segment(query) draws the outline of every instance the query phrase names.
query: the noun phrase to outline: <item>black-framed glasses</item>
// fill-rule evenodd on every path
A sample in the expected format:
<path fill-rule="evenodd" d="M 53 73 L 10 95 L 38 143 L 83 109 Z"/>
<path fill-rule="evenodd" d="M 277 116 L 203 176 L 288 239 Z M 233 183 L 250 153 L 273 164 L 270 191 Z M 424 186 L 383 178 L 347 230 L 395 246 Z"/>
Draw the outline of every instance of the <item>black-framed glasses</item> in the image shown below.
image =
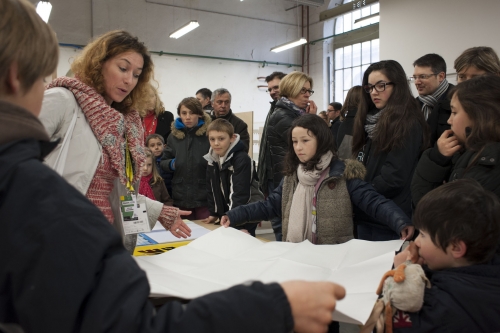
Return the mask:
<path fill-rule="evenodd" d="M 269 87 L 267 90 L 267 92 L 271 93 L 273 91 L 277 91 L 279 90 L 279 86 L 277 85 L 273 87 Z"/>
<path fill-rule="evenodd" d="M 415 81 L 418 79 L 421 80 L 426 80 L 433 76 L 437 76 L 439 74 L 422 74 L 418 75 L 415 75 L 410 77 L 409 79 L 414 82 Z"/>
<path fill-rule="evenodd" d="M 385 91 L 387 85 L 394 85 L 394 83 L 390 82 L 379 82 L 374 85 L 369 84 L 364 86 L 363 87 L 363 88 L 367 94 L 371 93 L 373 90 L 374 88 L 377 92 L 381 92 Z"/>
<path fill-rule="evenodd" d="M 301 94 L 306 94 L 308 92 L 310 95 L 311 97 L 314 93 L 314 91 L 309 89 L 303 88 L 300 91 Z"/>

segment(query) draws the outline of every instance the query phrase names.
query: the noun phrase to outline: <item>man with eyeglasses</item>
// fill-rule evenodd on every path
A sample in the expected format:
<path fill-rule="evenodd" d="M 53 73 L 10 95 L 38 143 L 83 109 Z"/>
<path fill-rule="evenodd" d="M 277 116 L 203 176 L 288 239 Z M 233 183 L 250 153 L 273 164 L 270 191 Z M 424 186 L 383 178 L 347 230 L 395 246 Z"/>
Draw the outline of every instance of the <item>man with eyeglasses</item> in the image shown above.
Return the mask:
<path fill-rule="evenodd" d="M 448 125 L 447 121 L 451 113 L 450 102 L 447 95 L 453 85 L 448 83 L 446 79 L 446 62 L 442 57 L 436 54 L 426 54 L 418 59 L 413 63 L 414 69 L 414 73 L 410 80 L 414 82 L 419 95 L 416 100 L 421 104 L 422 111 L 430 129 L 430 134 L 431 146 L 433 146 L 445 130 L 450 129 L 450 125 Z"/>
<path fill-rule="evenodd" d="M 234 114 L 233 113 L 230 107 L 231 105 L 231 94 L 226 88 L 220 88 L 215 90 L 212 94 L 212 102 L 213 112 L 212 117 L 213 119 L 220 118 L 226 119 L 228 121 L 233 125 L 235 133 L 240 135 L 240 140 L 246 145 L 247 149 L 250 147 L 250 138 L 248 130 L 248 125 L 241 119 Z"/>
<path fill-rule="evenodd" d="M 280 97 L 279 85 L 282 78 L 286 76 L 286 74 L 281 72 L 274 72 L 265 78 L 268 85 L 268 92 L 272 100 L 270 103 L 271 105 L 267 116 L 265 122 L 260 142 L 258 162 L 257 173 L 258 171 L 259 184 L 263 192 L 266 196 L 274 190 L 273 181 L 273 173 L 271 163 L 270 151 L 267 144 L 267 130 L 269 119 L 273 113 L 277 102 Z M 270 221 L 277 240 L 281 240 L 281 218 L 272 218 Z"/>

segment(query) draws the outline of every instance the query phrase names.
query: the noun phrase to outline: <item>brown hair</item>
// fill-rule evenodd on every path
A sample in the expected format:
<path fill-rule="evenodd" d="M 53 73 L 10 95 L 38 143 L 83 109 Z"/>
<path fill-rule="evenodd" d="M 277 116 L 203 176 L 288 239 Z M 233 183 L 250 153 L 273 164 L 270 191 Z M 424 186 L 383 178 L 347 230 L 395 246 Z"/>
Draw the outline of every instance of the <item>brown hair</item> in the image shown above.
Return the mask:
<path fill-rule="evenodd" d="M 344 104 L 341 110 L 341 116 L 342 120 L 345 118 L 349 110 L 357 109 L 359 105 L 364 92 L 362 86 L 357 85 L 350 88 L 350 89 L 347 94 L 346 97 Z"/>
<path fill-rule="evenodd" d="M 139 41 L 137 37 L 133 37 L 130 33 L 120 30 L 114 30 L 106 33 L 100 36 L 84 48 L 82 52 L 71 65 L 71 69 L 79 80 L 92 87 L 100 94 L 104 94 L 104 79 L 102 73 L 102 68 L 105 62 L 114 57 L 125 52 L 138 52 L 143 58 L 144 64 L 136 86 L 122 102 L 118 103 L 113 102 L 112 107 L 123 113 L 127 113 L 133 110 L 142 110 L 147 103 L 149 98 L 150 81 L 153 77 L 153 72 L 154 66 L 147 48 Z"/>
<path fill-rule="evenodd" d="M 156 139 L 160 140 L 164 145 L 165 143 L 165 141 L 163 136 L 155 133 L 156 134 L 151 134 L 147 136 L 145 143 L 145 146 L 148 147 L 150 139 Z"/>
<path fill-rule="evenodd" d="M 492 74 L 473 78 L 465 81 L 454 87 L 449 93 L 449 97 L 456 95 L 463 109 L 467 114 L 472 123 L 472 127 L 466 138 L 465 144 L 466 148 L 477 152 L 490 142 L 500 142 L 500 77 Z"/>
<path fill-rule="evenodd" d="M 157 168 L 155 161 L 154 155 L 150 149 L 146 147 L 144 150 L 145 151 L 146 159 L 149 158 L 151 158 L 152 166 L 152 178 L 153 180 L 152 184 L 154 184 L 157 182 L 163 182 L 163 180 L 158 171 Z"/>
<path fill-rule="evenodd" d="M 190 110 L 195 114 L 203 118 L 204 114 L 201 104 L 195 97 L 187 97 L 182 100 L 178 105 L 177 109 L 177 113 L 180 117 L 180 110 L 181 106 L 184 106 Z"/>
<path fill-rule="evenodd" d="M 154 96 L 155 100 L 155 105 L 153 110 L 156 115 L 157 116 L 158 116 L 164 112 L 165 112 L 165 108 L 163 103 L 160 98 L 158 90 L 154 87 L 154 85 L 150 83 L 149 86 L 148 97 L 151 98 L 150 95 L 151 92 Z M 139 111 L 140 116 L 143 118 L 147 115 L 148 111 L 152 111 L 145 108 Z"/>
<path fill-rule="evenodd" d="M 443 185 L 426 194 L 419 202 L 416 208 L 413 220 L 415 227 L 428 233 L 433 243 L 445 252 L 448 245 L 461 240 L 466 244 L 467 250 L 464 258 L 475 264 L 489 261 L 493 256 L 497 248 L 500 238 L 500 204 L 496 195 L 486 190 L 474 179 L 461 179 Z"/>
<path fill-rule="evenodd" d="M 479 69 L 491 74 L 500 75 L 500 61 L 498 56 L 496 52 L 490 47 L 474 47 L 467 49 L 456 59 L 454 63 L 454 67 L 457 73 L 467 70 L 470 66 L 474 66 Z"/>
<path fill-rule="evenodd" d="M 313 86 L 313 79 L 305 73 L 295 71 L 288 74 L 281 79 L 279 86 L 280 91 L 280 95 L 289 98 L 294 98 L 299 96 L 301 90 L 307 81 L 309 81 L 312 90 Z"/>
<path fill-rule="evenodd" d="M 317 164 L 321 161 L 321 157 L 329 151 L 333 153 L 332 161 L 336 159 L 337 157 L 333 147 L 335 146 L 333 136 L 330 129 L 323 119 L 313 114 L 306 114 L 297 118 L 293 121 L 287 134 L 288 148 L 284 160 L 283 174 L 286 176 L 293 176 L 297 171 L 297 169 L 300 164 L 304 165 L 304 169 L 309 171 L 317 169 Z M 305 163 L 302 163 L 297 156 L 294 149 L 292 138 L 292 132 L 295 127 L 301 127 L 307 130 L 308 135 L 316 137 L 317 146 L 315 155 L 310 160 Z"/>
<path fill-rule="evenodd" d="M 59 53 L 57 40 L 53 31 L 40 17 L 31 3 L 25 0 L 2 0 L 0 3 L 0 82 L 4 82 L 13 63 L 17 63 L 18 74 L 23 90 L 28 91 L 38 79 L 45 77 L 54 72 L 57 67 Z M 0 88 L 0 94 L 4 94 L 3 85 Z"/>
<path fill-rule="evenodd" d="M 217 118 L 219 119 L 216 119 L 210 123 L 207 129 L 207 136 L 209 136 L 209 132 L 212 131 L 224 132 L 228 134 L 231 139 L 234 134 L 234 128 L 232 124 L 228 121 L 227 120 L 222 118 Z"/>
<path fill-rule="evenodd" d="M 385 111 L 379 118 L 373 140 L 375 144 L 376 151 L 381 152 L 387 152 L 393 149 L 402 147 L 411 133 L 412 129 L 419 125 L 422 129 L 423 137 L 423 141 L 420 147 L 421 151 L 427 148 L 429 140 L 429 133 L 428 126 L 415 98 L 413 96 L 408 83 L 406 75 L 402 67 L 397 61 L 391 60 L 385 60 L 370 65 L 363 75 L 362 86 L 368 85 L 368 78 L 371 73 L 375 71 L 379 71 L 383 73 L 393 85 L 393 91 L 385 107 Z M 363 93 L 357 111 L 353 128 L 353 141 L 352 152 L 355 157 L 362 149 L 366 142 L 365 124 L 367 115 L 370 110 L 376 109 L 375 105 L 368 93 Z"/>

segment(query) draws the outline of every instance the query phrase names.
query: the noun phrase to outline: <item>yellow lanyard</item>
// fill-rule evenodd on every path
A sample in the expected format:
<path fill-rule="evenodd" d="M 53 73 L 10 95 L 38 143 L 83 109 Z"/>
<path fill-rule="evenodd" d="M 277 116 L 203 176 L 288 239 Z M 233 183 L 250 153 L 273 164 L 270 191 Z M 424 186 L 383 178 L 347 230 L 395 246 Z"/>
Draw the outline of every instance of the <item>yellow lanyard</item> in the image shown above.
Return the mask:
<path fill-rule="evenodd" d="M 133 186 L 132 183 L 134 177 L 134 173 L 132 164 L 131 153 L 130 154 L 128 143 L 126 139 L 126 174 L 127 182 L 126 186 L 127 188 L 130 192 L 134 192 L 135 191 Z"/>

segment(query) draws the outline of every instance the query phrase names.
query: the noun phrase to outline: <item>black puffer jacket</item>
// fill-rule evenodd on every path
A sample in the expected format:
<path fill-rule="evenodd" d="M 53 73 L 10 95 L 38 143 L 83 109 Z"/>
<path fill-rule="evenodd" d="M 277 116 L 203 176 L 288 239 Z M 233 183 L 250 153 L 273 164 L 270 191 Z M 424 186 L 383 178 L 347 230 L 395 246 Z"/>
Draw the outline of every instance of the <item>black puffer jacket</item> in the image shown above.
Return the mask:
<path fill-rule="evenodd" d="M 148 299 L 150 290 L 147 277 L 123 246 L 122 239 L 97 207 L 41 161 L 55 146 L 51 143 L 41 123 L 27 111 L 0 101 L 0 204 L 0 316 L 0 324 L 9 324 L 13 331 L 40 333 L 53 332 L 106 333 L 151 333 L 268 332 L 290 332 L 293 328 L 293 320 L 290 307 L 283 289 L 277 284 L 264 285 L 257 282 L 249 286 L 238 286 L 195 299 L 186 305 L 172 300 L 156 311 Z M 4 112 L 7 107 L 12 113 Z"/>
<path fill-rule="evenodd" d="M 431 289 L 425 289 L 423 308 L 418 312 L 414 313 L 397 312 L 393 319 L 394 333 L 410 333 L 451 332 L 458 333 L 481 332 L 500 332 L 500 258 L 497 254 L 494 259 L 485 264 L 445 269 L 438 271 L 426 270 L 426 274 L 431 283 Z"/>
<path fill-rule="evenodd" d="M 275 189 L 279 185 L 283 177 L 282 171 L 283 169 L 283 160 L 288 148 L 288 138 L 289 130 L 294 119 L 298 118 L 301 115 L 296 111 L 290 108 L 280 100 L 276 104 L 274 112 L 269 119 L 267 131 L 267 146 L 270 152 L 272 172 L 273 176 L 273 184 Z"/>
<path fill-rule="evenodd" d="M 172 123 L 172 131 L 167 141 L 167 147 L 164 151 L 160 165 L 163 170 L 174 173 L 172 181 L 172 198 L 175 206 L 185 208 L 207 207 L 206 178 L 206 172 L 207 162 L 203 157 L 209 150 L 210 146 L 209 141 L 206 135 L 206 131 L 211 119 L 209 115 L 204 114 L 204 124 L 189 129 L 183 126 L 180 118 Z M 175 158 L 175 170 L 171 169 L 171 162 Z"/>
<path fill-rule="evenodd" d="M 430 132 L 430 146 L 433 147 L 437 141 L 444 131 L 451 128 L 447 122 L 451 114 L 450 100 L 447 95 L 454 86 L 455 85 L 450 84 L 448 88 L 441 96 L 433 110 L 429 116 L 427 122 L 429 126 Z M 422 108 L 423 104 L 417 97 L 416 100 Z"/>
<path fill-rule="evenodd" d="M 256 173 L 253 165 L 253 161 L 247 153 L 245 145 L 240 141 L 238 136 L 237 141 L 233 142 L 229 148 L 224 158 L 222 165 L 219 164 L 219 157 L 211 148 L 205 158 L 208 162 L 207 171 L 207 178 L 208 208 L 210 212 L 210 216 L 221 217 L 230 209 L 253 202 L 252 197 L 252 183 Z M 255 230 L 257 225 L 253 222 L 245 226 L 238 226 L 239 229 Z"/>
<path fill-rule="evenodd" d="M 449 158 L 440 154 L 437 147 L 430 148 L 424 152 L 416 168 L 411 185 L 412 199 L 415 206 L 426 193 L 443 184 L 444 181 L 452 181 L 463 178 L 469 178 L 474 179 L 480 183 L 482 187 L 494 193 L 500 198 L 500 143 L 488 143 L 481 152 L 478 153 L 468 150 L 462 153 L 457 153 L 453 156 Z"/>

